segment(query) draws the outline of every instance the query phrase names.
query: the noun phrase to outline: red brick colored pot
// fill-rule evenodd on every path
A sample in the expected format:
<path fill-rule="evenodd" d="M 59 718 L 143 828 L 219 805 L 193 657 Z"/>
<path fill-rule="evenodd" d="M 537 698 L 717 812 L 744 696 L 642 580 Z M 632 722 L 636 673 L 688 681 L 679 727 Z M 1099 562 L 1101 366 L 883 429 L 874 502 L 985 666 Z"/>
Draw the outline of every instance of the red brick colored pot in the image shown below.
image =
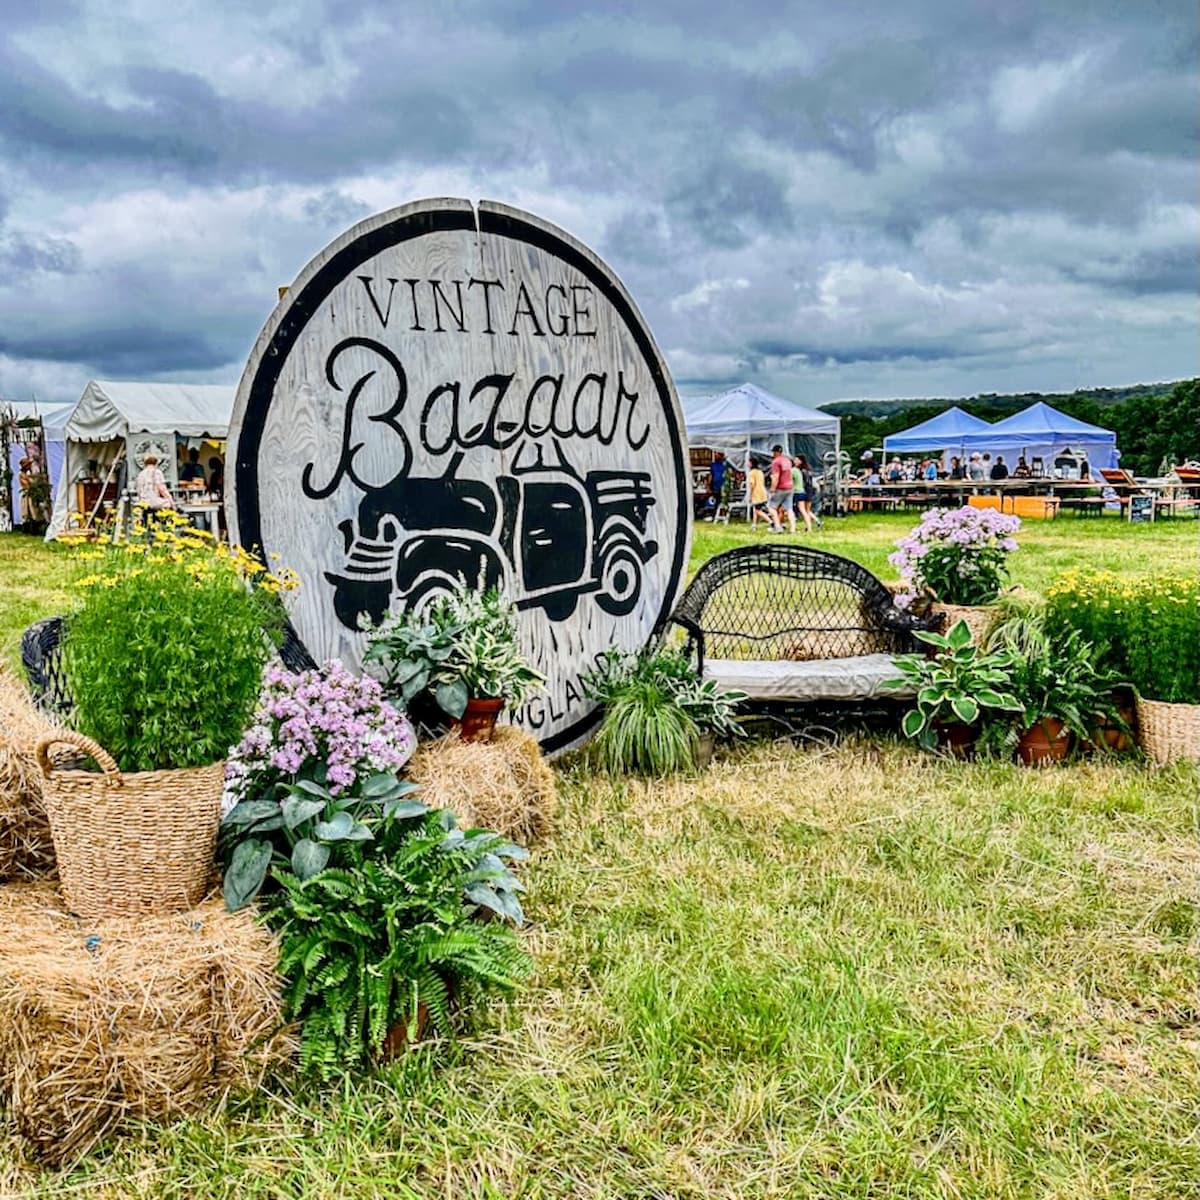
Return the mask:
<path fill-rule="evenodd" d="M 1017 752 L 1020 763 L 1029 766 L 1044 765 L 1060 761 L 1065 757 L 1069 744 L 1069 736 L 1062 721 L 1055 718 L 1047 717 L 1036 723 L 1022 733 L 1018 742 Z"/>
<path fill-rule="evenodd" d="M 451 724 L 458 729 L 461 740 L 469 742 L 484 742 L 491 741 L 498 716 L 505 703 L 502 698 L 473 698 L 468 700 L 462 719 Z"/>

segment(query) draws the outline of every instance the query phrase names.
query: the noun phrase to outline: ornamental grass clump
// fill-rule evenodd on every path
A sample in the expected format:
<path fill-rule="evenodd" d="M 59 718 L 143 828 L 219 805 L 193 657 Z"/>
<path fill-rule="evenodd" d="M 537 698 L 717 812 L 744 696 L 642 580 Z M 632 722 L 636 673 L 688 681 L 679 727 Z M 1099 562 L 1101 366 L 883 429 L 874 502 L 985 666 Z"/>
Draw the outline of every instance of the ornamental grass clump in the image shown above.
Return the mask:
<path fill-rule="evenodd" d="M 905 537 L 896 542 L 897 549 L 887 559 L 897 569 L 907 589 L 895 597 L 899 606 L 908 608 L 919 595 L 930 594 L 942 604 L 964 606 L 987 605 L 995 600 L 1007 577 L 1006 556 L 1019 547 L 1014 535 L 1020 527 L 1019 518 L 993 510 L 965 506 L 955 510 L 935 508 L 926 512 L 917 526 Z"/>
<path fill-rule="evenodd" d="M 166 522 L 121 545 L 83 550 L 76 555 L 87 571 L 74 582 L 80 601 L 64 622 L 63 661 L 69 693 L 74 701 L 73 726 L 108 750 L 122 771 L 135 772 L 204 766 L 219 761 L 239 738 L 257 698 L 262 670 L 282 629 L 283 614 L 276 595 L 294 584 L 288 575 L 274 573 L 239 548 L 215 544 L 209 534 Z"/>
<path fill-rule="evenodd" d="M 1164 573 L 1129 577 L 1102 570 L 1073 569 L 1058 577 L 1046 594 L 1046 624 L 1053 634 L 1074 630 L 1094 646 L 1102 664 L 1133 686 L 1143 698 L 1171 703 L 1200 704 L 1200 583 L 1194 575 Z"/>

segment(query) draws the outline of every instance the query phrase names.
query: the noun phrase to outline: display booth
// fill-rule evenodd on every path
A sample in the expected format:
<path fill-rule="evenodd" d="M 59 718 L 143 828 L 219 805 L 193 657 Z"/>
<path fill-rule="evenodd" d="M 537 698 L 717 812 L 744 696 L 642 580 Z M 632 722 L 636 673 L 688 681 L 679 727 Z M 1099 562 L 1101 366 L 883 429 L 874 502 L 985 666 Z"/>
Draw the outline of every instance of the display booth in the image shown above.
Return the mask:
<path fill-rule="evenodd" d="M 840 446 L 840 419 L 836 416 L 807 408 L 749 383 L 744 383 L 716 396 L 689 400 L 683 406 L 689 444 L 693 449 L 721 450 L 739 471 L 748 471 L 751 457 L 770 458 L 771 446 L 783 445 L 791 455 L 803 454 L 819 475 L 829 453 L 835 462 Z"/>
<path fill-rule="evenodd" d="M 121 493 L 136 476 L 148 454 L 155 454 L 169 486 L 177 486 L 177 448 L 180 438 L 217 444 L 226 438 L 236 390 L 231 386 L 99 381 L 90 381 L 63 425 L 64 452 L 47 540 L 59 535 L 70 526 L 73 514 L 81 514 L 86 524 L 108 505 L 115 505 Z"/>
<path fill-rule="evenodd" d="M 951 456 L 965 457 L 965 439 L 967 435 L 982 433 L 992 428 L 988 423 L 954 405 L 932 418 L 910 428 L 884 438 L 884 458 L 902 454 L 933 453 L 940 457 Z"/>
<path fill-rule="evenodd" d="M 1018 413 L 977 432 L 964 434 L 961 442 L 966 452 L 989 452 L 993 459 L 1002 454 L 1010 468 L 1023 455 L 1035 474 L 1066 479 L 1079 479 L 1084 461 L 1093 475 L 1100 469 L 1117 467 L 1119 458 L 1114 433 L 1071 417 L 1042 402 L 1038 402 Z"/>
<path fill-rule="evenodd" d="M 71 406 L 48 406 L 34 402 L 6 401 L 0 404 L 0 479 L 4 478 L 7 464 L 8 493 L 0 503 L 0 522 L 9 527 L 30 526 L 38 532 L 49 519 L 57 482 L 65 453 L 64 426 Z M 49 497 L 23 495 L 21 479 L 31 476 L 43 476 Z M 29 469 L 21 466 L 26 460 L 30 463 Z"/>

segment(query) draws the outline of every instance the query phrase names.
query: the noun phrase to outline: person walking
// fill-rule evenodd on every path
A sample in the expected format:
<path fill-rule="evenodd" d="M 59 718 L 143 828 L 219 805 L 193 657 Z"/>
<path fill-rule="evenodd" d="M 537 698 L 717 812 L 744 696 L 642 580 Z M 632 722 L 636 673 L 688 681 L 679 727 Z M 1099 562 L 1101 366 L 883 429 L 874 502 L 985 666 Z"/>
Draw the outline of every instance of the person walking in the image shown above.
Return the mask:
<path fill-rule="evenodd" d="M 795 515 L 793 508 L 792 461 L 784 454 L 782 446 L 778 444 L 772 447 L 773 458 L 771 464 L 771 494 L 769 502 L 769 510 L 772 522 L 772 532 L 784 533 L 783 521 L 786 516 L 789 532 L 795 533 Z"/>
<path fill-rule="evenodd" d="M 806 457 L 802 454 L 796 456 L 793 461 L 793 474 L 796 511 L 805 524 L 805 532 L 811 534 L 813 529 L 814 517 L 811 506 L 814 495 L 814 487 L 812 473 Z"/>
<path fill-rule="evenodd" d="M 768 513 L 768 495 L 766 490 L 764 472 L 756 465 L 752 465 L 747 476 L 747 492 L 752 528 L 757 528 L 760 519 L 770 524 Z"/>

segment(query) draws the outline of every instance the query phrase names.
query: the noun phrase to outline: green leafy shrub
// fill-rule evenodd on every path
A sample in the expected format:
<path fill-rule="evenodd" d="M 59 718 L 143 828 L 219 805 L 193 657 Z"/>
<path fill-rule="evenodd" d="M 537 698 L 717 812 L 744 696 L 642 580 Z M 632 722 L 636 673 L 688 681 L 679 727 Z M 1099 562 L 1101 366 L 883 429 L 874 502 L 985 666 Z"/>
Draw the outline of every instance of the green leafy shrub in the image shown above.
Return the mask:
<path fill-rule="evenodd" d="M 1013 617 L 991 631 L 987 648 L 1008 655 L 1010 690 L 1019 707 L 1018 723 L 1023 730 L 1052 719 L 1062 721 L 1068 731 L 1084 741 L 1091 738 L 1100 720 L 1117 718 L 1111 693 L 1123 682 L 1110 670 L 1099 664 L 1096 649 L 1073 628 L 1053 637 L 1037 617 Z"/>
<path fill-rule="evenodd" d="M 66 680 L 74 702 L 73 725 L 108 749 L 123 772 L 202 766 L 220 760 L 238 740 L 257 699 L 262 670 L 282 624 L 282 611 L 274 597 L 280 582 L 242 552 L 214 546 L 203 534 L 163 529 L 148 541 L 80 554 L 92 569 L 76 583 L 82 599 L 66 619 L 63 652 Z"/>
<path fill-rule="evenodd" d="M 1194 575 L 1169 574 L 1126 577 L 1107 571 L 1073 569 L 1058 577 L 1046 595 L 1046 623 L 1052 638 L 1072 629 L 1095 647 L 1102 665 L 1138 690 L 1148 700 L 1200 704 L 1200 583 Z"/>
<path fill-rule="evenodd" d="M 513 928 L 524 920 L 518 896 L 522 887 L 505 862 L 526 857 L 524 851 L 485 831 L 459 830 L 451 812 L 427 812 L 415 818 L 385 816 L 372 843 L 352 842 L 346 868 L 326 869 L 306 880 L 281 870 L 281 889 L 267 911 L 268 922 L 279 932 L 288 1016 L 302 1022 L 301 1069 L 322 1080 L 365 1069 L 380 1055 L 391 1027 L 405 1021 L 411 1039 L 424 1012 L 438 1034 L 451 1034 L 453 1015 L 492 993 L 511 995 L 533 967 Z"/>

